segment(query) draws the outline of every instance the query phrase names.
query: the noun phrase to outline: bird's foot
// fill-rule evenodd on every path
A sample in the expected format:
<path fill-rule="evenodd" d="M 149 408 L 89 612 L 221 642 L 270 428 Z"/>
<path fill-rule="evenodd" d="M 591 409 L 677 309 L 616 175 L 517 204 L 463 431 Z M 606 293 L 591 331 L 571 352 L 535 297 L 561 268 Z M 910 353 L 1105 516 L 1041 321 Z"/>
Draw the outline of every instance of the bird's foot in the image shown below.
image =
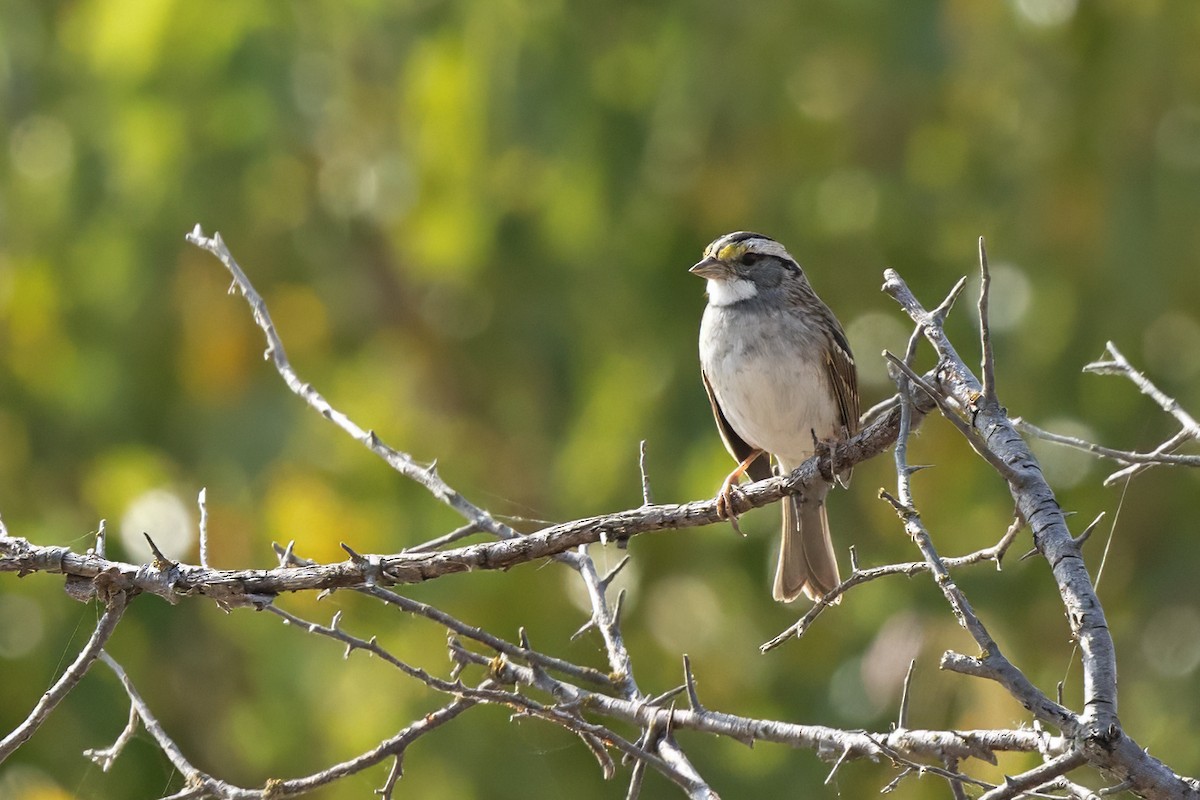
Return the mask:
<path fill-rule="evenodd" d="M 716 510 L 719 517 L 728 520 L 736 533 L 744 537 L 745 535 L 739 527 L 735 506 L 741 499 L 742 493 L 736 482 L 740 479 L 740 475 L 736 471 L 727 477 L 716 497 Z"/>
<path fill-rule="evenodd" d="M 726 477 L 716 498 L 716 509 L 718 516 L 722 519 L 728 519 L 736 532 L 740 535 L 745 536 L 737 522 L 735 503 L 739 502 L 741 493 L 737 486 L 738 482 L 747 471 L 751 463 L 763 454 L 762 450 L 755 449 Z"/>
<path fill-rule="evenodd" d="M 844 438 L 819 439 L 814 435 L 814 454 L 818 456 L 827 457 L 828 461 L 823 458 L 818 463 L 819 472 L 824 479 L 831 483 L 836 482 L 844 487 L 848 484 L 849 469 L 839 469 L 839 449 L 844 442 Z"/>

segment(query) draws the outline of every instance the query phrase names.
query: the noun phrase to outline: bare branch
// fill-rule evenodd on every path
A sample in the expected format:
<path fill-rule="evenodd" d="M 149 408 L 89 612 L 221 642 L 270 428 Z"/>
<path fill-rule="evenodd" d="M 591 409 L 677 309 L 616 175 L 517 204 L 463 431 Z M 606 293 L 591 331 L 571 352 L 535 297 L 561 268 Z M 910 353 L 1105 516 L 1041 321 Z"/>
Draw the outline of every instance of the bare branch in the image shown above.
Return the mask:
<path fill-rule="evenodd" d="M 1126 466 L 1108 476 L 1103 482 L 1106 487 L 1123 481 L 1153 466 L 1162 465 L 1200 467 L 1200 456 L 1188 455 L 1174 455 L 1173 451 L 1185 443 L 1200 438 L 1200 427 L 1194 418 L 1183 409 L 1175 399 L 1165 394 L 1142 373 L 1133 368 L 1111 341 L 1105 347 L 1111 360 L 1092 362 L 1084 367 L 1084 372 L 1123 376 L 1129 379 L 1145 394 L 1149 396 L 1182 425 L 1183 429 L 1148 453 L 1115 449 L 1088 442 L 1078 438 L 1045 431 L 1023 420 L 1014 420 L 1014 425 L 1023 432 L 1041 439 L 1087 452 L 1098 457 L 1112 459 Z"/>
<path fill-rule="evenodd" d="M 1126 465 L 1140 464 L 1145 465 L 1173 465 L 1193 467 L 1200 467 L 1200 455 L 1179 455 L 1157 450 L 1144 453 L 1135 451 L 1119 450 L 1092 443 L 1076 437 L 1053 433 L 1040 428 L 1023 419 L 1018 418 L 1013 420 L 1014 426 L 1022 432 L 1043 440 L 1077 449 L 1102 458 L 1107 458 Z M 1175 436 L 1187 441 L 1193 438 L 1184 430 Z M 1174 448 L 1183 442 L 1172 440 L 1162 447 Z"/>
<path fill-rule="evenodd" d="M 126 746 L 136 733 L 139 727 L 139 716 L 136 709 L 131 705 L 129 717 L 125 727 L 111 746 L 101 749 L 89 749 L 84 751 L 84 755 L 100 767 L 102 771 L 108 772 Z"/>
<path fill-rule="evenodd" d="M 876 735 L 739 717 L 698 707 L 686 709 L 664 706 L 676 692 L 652 699 L 619 697 L 587 690 L 564 682 L 535 667 L 524 667 L 509 660 L 463 652 L 459 655 L 489 670 L 491 677 L 504 683 L 519 683 L 542 691 L 556 699 L 557 706 L 546 706 L 522 694 L 471 688 L 459 682 L 445 681 L 406 664 L 371 639 L 357 638 L 337 626 L 308 622 L 273 607 L 272 611 L 300 628 L 344 643 L 351 650 L 366 650 L 436 690 L 484 703 L 505 705 L 584 734 L 615 736 L 602 726 L 584 722 L 573 709 L 585 709 L 618 722 L 636 725 L 649 732 L 642 739 L 647 748 L 654 727 L 684 728 L 726 736 L 745 742 L 768 741 L 814 749 L 819 753 L 848 753 L 845 758 L 863 758 L 880 754 L 882 746 L 909 759 L 979 758 L 993 763 L 995 751 L 1062 753 L 1069 740 L 1032 731 L 960 731 L 955 733 L 909 730 Z M 695 786 L 698 776 L 684 777 L 677 749 L 670 737 L 661 737 L 658 757 L 624 740 L 614 739 L 615 745 L 625 753 L 662 772 L 669 763 L 677 764 L 663 774 L 685 787 Z M 685 677 L 694 703 L 698 704 L 690 666 L 685 661 Z M 549 657 L 542 656 L 530 661 L 545 663 Z M 526 641 L 522 654 L 530 652 Z"/>
<path fill-rule="evenodd" d="M 978 248 L 981 279 L 978 306 L 980 321 L 980 329 L 982 360 L 982 396 L 981 403 L 986 407 L 994 410 L 998 405 L 995 383 L 995 366 L 989 321 L 989 308 L 991 277 L 989 269 L 984 237 L 980 236 L 978 242 Z"/>
<path fill-rule="evenodd" d="M 1112 486 L 1154 466 L 1150 463 L 1143 464 L 1135 463 L 1109 475 L 1103 482 L 1105 486 Z M 1169 454 L 1186 442 L 1194 440 L 1188 430 L 1182 430 L 1151 451 L 1151 455 Z"/>
<path fill-rule="evenodd" d="M 109 748 L 86 751 L 86 755 L 106 770 L 142 724 L 187 784 L 172 797 L 266 800 L 303 794 L 376 764 L 391 762 L 378 794 L 391 798 L 399 782 L 407 745 L 475 705 L 499 706 L 515 718 L 537 718 L 575 734 L 592 753 L 606 779 L 617 774 L 616 753 L 631 770 L 627 797 L 639 796 L 647 767 L 660 773 L 693 799 L 717 796 L 675 740 L 676 730 L 703 732 L 750 744 L 765 740 L 812 751 L 832 764 L 829 780 L 850 760 L 886 758 L 900 770 L 886 792 L 911 775 L 944 778 L 956 800 L 967 797 L 965 785 L 982 787 L 988 800 L 1061 792 L 1079 798 L 1095 796 L 1066 775 L 1089 763 L 1140 795 L 1179 797 L 1200 795 L 1200 786 L 1150 757 L 1122 730 L 1116 716 L 1115 655 L 1103 614 L 1079 552 L 1095 523 L 1073 538 L 1035 459 L 997 399 L 989 315 L 990 275 L 983 238 L 979 239 L 981 382 L 970 372 L 947 339 L 942 325 L 966 282 L 961 279 L 937 308 L 926 312 L 894 271 L 885 272 L 885 287 L 916 323 L 903 359 L 887 354 L 899 392 L 863 415 L 871 423 L 836 451 L 838 471 L 881 453 L 895 443 L 896 493 L 880 492 L 896 511 L 924 560 L 863 569 L 851 548 L 852 574 L 763 650 L 799 635 L 850 588 L 888 575 L 931 573 L 960 624 L 974 640 L 979 655 L 943 654 L 941 669 L 998 682 L 1039 721 L 1055 726 L 1062 736 L 1034 730 L 932 731 L 907 729 L 914 658 L 905 677 L 895 729 L 886 734 L 844 730 L 726 714 L 701 706 L 690 658 L 683 656 L 684 684 L 657 695 L 640 690 L 621 624 L 624 590 L 607 594 L 629 555 L 603 576 L 587 547 L 596 542 L 624 545 L 634 536 L 719 522 L 716 501 L 654 505 L 648 472 L 646 441 L 640 443 L 641 507 L 545 526 L 524 535 L 465 498 L 440 477 L 436 468 L 384 443 L 333 407 L 295 373 L 264 304 L 218 235 L 207 238 L 197 226 L 187 240 L 217 257 L 228 270 L 267 340 L 266 354 L 289 388 L 310 407 L 464 518 L 463 526 L 395 554 L 360 553 L 344 542 L 347 561 L 323 565 L 295 555 L 293 544 L 276 548 L 280 566 L 270 570 L 214 570 L 208 559 L 206 491 L 199 492 L 200 564 L 175 563 L 150 543 L 155 557 L 150 566 L 108 560 L 103 520 L 93 548 L 83 555 L 8 537 L 0 520 L 0 572 L 65 574 L 72 598 L 102 597 L 109 605 L 83 653 L 42 701 L 59 691 L 57 702 L 79 681 L 94 657 L 106 661 L 130 696 L 130 721 Z M 174 602 L 190 596 L 206 596 L 224 608 L 266 609 L 292 626 L 373 656 L 424 687 L 446 704 L 350 760 L 298 779 L 272 779 L 259 789 L 234 786 L 195 768 L 157 722 L 124 671 L 102 649 L 128 598 L 141 590 Z M 1047 696 L 1007 659 L 951 575 L 951 568 L 993 561 L 997 567 L 1026 522 L 1054 577 L 1083 656 L 1085 703 L 1078 714 Z M 579 633 L 599 633 L 605 665 L 580 664 L 534 648 L 524 626 L 512 642 L 386 587 L 428 581 L 464 572 L 503 569 L 549 557 L 576 571 L 587 592 L 591 612 Z M 924 466 L 909 463 L 907 447 L 913 428 L 936 406 L 972 447 L 1006 482 L 1015 501 L 1014 521 L 995 545 L 957 558 L 940 557 L 914 500 L 912 476 Z M 307 621 L 275 605 L 283 592 L 349 588 L 447 629 L 448 678 L 419 667 L 408 656 L 346 631 L 340 610 L 327 625 Z M 1196 422 L 1131 367 L 1110 343 L 1109 360 L 1089 365 L 1088 371 L 1124 374 L 1183 423 L 1185 430 L 1150 455 L 1100 448 L 1091 451 L 1137 469 L 1153 463 L 1200 464 L 1200 458 L 1167 453 L 1197 434 Z M 732 501 L 738 512 L 776 502 L 835 471 L 825 450 L 789 474 L 750 484 Z M 997 786 L 970 776 L 959 767 L 972 757 L 994 764 L 1004 751 L 1037 752 L 1046 762 Z M 912 369 L 921 338 L 933 344 L 939 362 L 923 376 Z M 0 743 L 0 762 L 14 737 L 50 714 L 51 702 Z M 462 540 L 478 532 L 494 539 L 464 546 Z M 675 705 L 686 693 L 689 708 Z"/>
<path fill-rule="evenodd" d="M 789 639 L 802 636 L 817 618 L 827 609 L 835 605 L 834 601 L 856 586 L 882 578 L 893 576 L 911 577 L 932 570 L 926 561 L 904 562 L 869 568 L 860 568 L 857 563 L 857 556 L 852 553 L 852 571 L 843 581 L 820 600 L 816 601 L 798 621 L 767 642 L 760 646 L 760 650 L 765 653 L 781 645 Z M 999 567 L 1001 560 L 1020 529 L 1020 523 L 1015 523 L 995 545 L 962 556 L 943 558 L 943 563 L 949 568 L 968 566 L 988 561 L 993 562 Z"/>
<path fill-rule="evenodd" d="M 1017 476 L 1013 469 L 994 452 L 982 438 L 977 430 L 957 413 L 955 406 L 947 395 L 915 373 L 909 366 L 890 352 L 885 352 L 884 356 L 892 364 L 905 374 L 910 381 L 936 402 L 944 417 L 954 425 L 961 432 L 971 445 L 973 449 L 1008 480 L 1015 480 Z"/>
<path fill-rule="evenodd" d="M 1087 763 L 1087 756 L 1079 750 L 1071 750 L 1056 757 L 1039 766 L 1019 776 L 1006 778 L 1004 784 L 981 795 L 979 800 L 1011 800 L 1043 787 L 1047 783 Z"/>
<path fill-rule="evenodd" d="M 1106 361 L 1097 361 L 1090 363 L 1083 368 L 1083 372 L 1090 372 L 1095 374 L 1118 375 L 1128 378 L 1144 394 L 1152 398 L 1164 411 L 1173 416 L 1194 439 L 1200 439 L 1200 424 L 1189 414 L 1181 408 L 1176 400 L 1163 392 L 1141 372 L 1135 369 L 1110 340 L 1106 345 L 1106 350 L 1111 360 Z"/>
<path fill-rule="evenodd" d="M 477 703 L 472 699 L 459 698 L 413 723 L 372 749 L 351 760 L 334 765 L 323 771 L 301 778 L 285 780 L 273 779 L 260 789 L 241 788 L 217 779 L 195 768 L 186 758 L 179 747 L 164 730 L 136 689 L 124 669 L 105 652 L 99 656 L 118 677 L 143 725 L 190 787 L 189 792 L 200 790 L 198 794 L 176 796 L 208 796 L 234 800 L 274 800 L 302 795 L 393 757 L 399 759 L 409 744 L 429 732 L 443 725 Z M 386 788 L 395 782 L 390 776 Z"/>
<path fill-rule="evenodd" d="M 91 579 L 104 573 L 114 586 L 148 592 L 173 602 L 188 596 L 208 596 L 224 607 L 247 606 L 262 608 L 281 592 L 351 588 L 375 581 L 383 585 L 418 583 L 452 574 L 480 570 L 502 570 L 548 557 L 565 558 L 570 564 L 577 555 L 567 551 L 605 539 L 618 542 L 636 535 L 720 523 L 716 499 L 686 503 L 648 506 L 552 525 L 538 532 L 445 550 L 427 552 L 410 550 L 391 555 L 369 556 L 331 564 L 284 567 L 271 570 L 216 570 L 170 561 L 161 556 L 154 568 L 103 559 L 96 554 L 75 554 L 67 548 L 36 546 L 21 538 L 0 538 L 0 572 L 51 572 Z M 828 467 L 829 452 L 807 460 L 792 473 L 749 484 L 739 491 L 739 511 L 771 504 L 786 495 L 800 493 Z M 893 411 L 838 448 L 839 465 L 850 466 L 882 452 L 894 441 L 900 415 Z"/>
<path fill-rule="evenodd" d="M 1071 535 L 1063 514 L 1032 453 L 1001 407 L 991 408 L 977 406 L 983 388 L 959 356 L 935 318 L 924 310 L 895 270 L 886 270 L 884 288 L 917 324 L 925 324 L 925 336 L 935 348 L 941 364 L 940 385 L 960 406 L 974 410 L 970 423 L 993 456 L 1010 467 L 1005 477 L 1018 509 L 1033 531 L 1035 545 L 1047 560 L 1055 576 L 1071 628 L 1083 654 L 1084 678 L 1084 713 L 1079 717 L 1081 742 L 1089 763 L 1111 774 L 1132 777 L 1135 793 L 1188 796 L 1196 794 L 1199 783 L 1180 777 L 1144 751 L 1121 728 L 1116 713 L 1116 657 L 1106 618 L 1075 540 Z M 1032 696 L 1045 697 L 1030 685 L 1023 688 L 1013 683 L 1008 689 L 1024 702 Z M 1062 707 L 1040 698 L 1036 708 L 1039 715 Z M 1180 419 L 1176 409 L 1169 404 L 1163 406 Z M 1098 372 L 1109 364 L 1093 365 Z M 1110 348 L 1114 361 L 1120 355 Z M 1056 724 L 1049 715 L 1043 720 Z"/>
<path fill-rule="evenodd" d="M 1039 708 L 1051 723 L 1068 733 L 1074 731 L 1078 723 L 1070 712 L 1054 703 L 1039 690 L 1006 658 L 952 578 L 946 565 L 937 552 L 916 508 L 911 486 L 911 469 L 906 462 L 908 430 L 907 419 L 911 407 L 909 383 L 915 376 L 904 363 L 897 359 L 892 361 L 904 374 L 898 382 L 901 398 L 901 419 L 900 432 L 894 452 L 897 476 L 897 498 L 881 490 L 881 496 L 888 500 L 901 518 L 906 531 L 920 550 L 959 623 L 975 640 L 995 679 L 1000 681 L 1026 708 Z"/>
<path fill-rule="evenodd" d="M 643 506 L 648 506 L 653 505 L 653 500 L 647 466 L 647 445 L 646 440 L 641 440 L 639 444 L 639 467 L 641 479 Z"/>
<path fill-rule="evenodd" d="M 101 651 L 98 658 L 111 669 L 121 683 L 144 728 L 154 739 L 158 746 L 189 785 L 198 788 L 202 786 L 212 794 L 217 794 L 208 784 L 213 782 L 212 778 L 202 773 L 190 764 L 180 749 L 167 734 L 137 691 L 124 669 L 107 652 Z"/>
<path fill-rule="evenodd" d="M 270 359 L 289 388 L 313 409 L 382 459 L 398 472 L 424 487 L 434 496 L 481 529 L 501 538 L 513 538 L 519 534 L 470 502 L 441 479 L 436 470 L 436 463 L 420 464 L 411 455 L 387 446 L 371 431 L 362 429 L 347 416 L 336 409 L 309 384 L 302 381 L 288 360 L 282 341 L 278 335 L 262 297 L 257 292 L 228 249 L 219 233 L 207 238 L 197 224 L 185 237 L 188 242 L 214 255 L 230 273 L 233 279 L 233 286 L 249 304 L 255 321 L 263 332 L 267 342 L 265 357 Z"/>
<path fill-rule="evenodd" d="M 206 488 L 202 488 L 199 493 L 198 497 L 199 519 L 198 527 L 199 533 L 199 553 L 200 565 L 205 568 L 209 568 L 208 551 L 208 532 L 207 527 L 208 519 L 206 497 Z"/>
<path fill-rule="evenodd" d="M 377 598 L 407 613 L 419 615 L 436 623 L 459 635 L 466 637 L 511 658 L 560 672 L 578 680 L 602 687 L 610 687 L 615 683 L 609 675 L 591 668 L 581 667 L 567 661 L 542 654 L 524 646 L 517 646 L 478 627 L 470 625 L 432 606 L 380 587 L 367 587 L 359 591 Z"/>
<path fill-rule="evenodd" d="M 404 553 L 418 553 L 435 551 L 447 545 L 480 532 L 480 527 L 474 522 L 469 522 L 439 537 L 427 541 L 404 549 Z"/>
<path fill-rule="evenodd" d="M 87 643 L 72 663 L 48 691 L 44 693 L 26 719 L 0 741 L 0 764 L 28 740 L 46 720 L 54 709 L 81 680 L 101 653 L 123 615 L 128 603 L 128 596 L 122 591 L 115 591 L 108 595 L 105 609 Z"/>

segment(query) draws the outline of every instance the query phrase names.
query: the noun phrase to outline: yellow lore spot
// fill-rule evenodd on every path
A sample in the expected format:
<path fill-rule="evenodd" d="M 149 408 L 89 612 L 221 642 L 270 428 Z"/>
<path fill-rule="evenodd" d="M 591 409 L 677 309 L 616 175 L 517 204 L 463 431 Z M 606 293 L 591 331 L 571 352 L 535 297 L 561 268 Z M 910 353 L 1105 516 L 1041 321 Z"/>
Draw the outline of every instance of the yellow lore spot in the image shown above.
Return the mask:
<path fill-rule="evenodd" d="M 725 246 L 720 249 L 716 255 L 717 258 L 723 261 L 729 262 L 737 260 L 746 250 L 745 244 L 741 242 L 737 242 Z"/>

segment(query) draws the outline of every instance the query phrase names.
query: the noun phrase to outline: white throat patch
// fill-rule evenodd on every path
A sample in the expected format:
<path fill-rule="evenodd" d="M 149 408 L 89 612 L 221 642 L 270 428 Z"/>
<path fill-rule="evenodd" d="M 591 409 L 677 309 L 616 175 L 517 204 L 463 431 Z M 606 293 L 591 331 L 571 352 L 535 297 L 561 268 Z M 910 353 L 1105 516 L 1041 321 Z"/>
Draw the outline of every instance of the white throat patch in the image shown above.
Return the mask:
<path fill-rule="evenodd" d="M 754 283 L 748 280 L 740 279 L 718 280 L 708 279 L 707 284 L 707 292 L 710 304 L 716 306 L 727 306 L 757 296 L 757 289 Z"/>

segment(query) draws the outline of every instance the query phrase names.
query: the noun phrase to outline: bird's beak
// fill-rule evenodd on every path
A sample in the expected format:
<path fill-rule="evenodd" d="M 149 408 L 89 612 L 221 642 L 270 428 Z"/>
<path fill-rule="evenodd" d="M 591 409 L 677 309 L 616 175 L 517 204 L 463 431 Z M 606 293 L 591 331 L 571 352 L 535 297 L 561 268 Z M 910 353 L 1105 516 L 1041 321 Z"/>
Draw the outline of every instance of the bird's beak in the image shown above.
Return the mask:
<path fill-rule="evenodd" d="M 722 261 L 716 258 L 708 257 L 699 262 L 689 269 L 689 272 L 705 279 L 719 279 L 728 277 L 730 273 L 728 266 Z"/>

